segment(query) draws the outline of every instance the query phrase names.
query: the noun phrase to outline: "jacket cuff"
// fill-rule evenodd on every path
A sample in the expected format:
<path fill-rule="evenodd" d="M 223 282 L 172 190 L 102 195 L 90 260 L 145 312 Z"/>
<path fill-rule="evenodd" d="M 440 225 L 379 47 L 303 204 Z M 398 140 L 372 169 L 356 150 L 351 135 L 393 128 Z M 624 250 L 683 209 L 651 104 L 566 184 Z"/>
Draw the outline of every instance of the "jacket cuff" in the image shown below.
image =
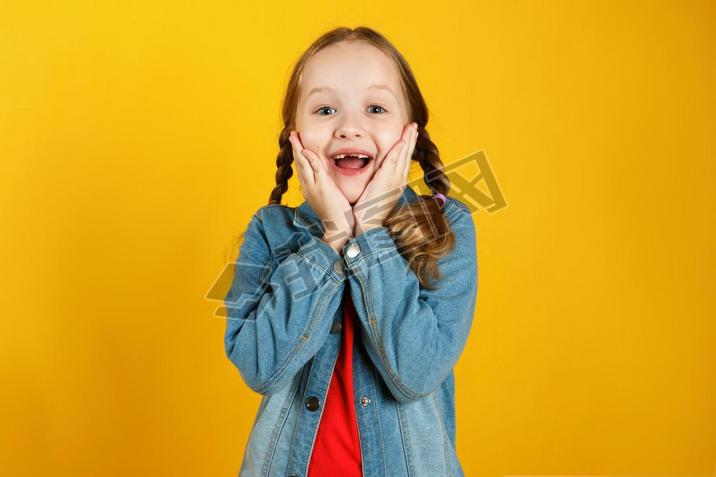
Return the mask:
<path fill-rule="evenodd" d="M 388 228 L 384 226 L 380 226 L 368 230 L 355 237 L 353 237 L 347 241 L 342 250 L 343 254 L 343 258 L 348 268 L 352 268 L 356 267 L 362 262 L 368 260 L 377 253 L 387 250 L 395 250 L 397 254 L 396 244 L 390 234 Z"/>
<path fill-rule="evenodd" d="M 311 234 L 307 241 L 300 246 L 296 253 L 306 261 L 337 282 L 341 282 L 345 280 L 345 268 L 342 258 L 337 251 L 321 238 Z"/>

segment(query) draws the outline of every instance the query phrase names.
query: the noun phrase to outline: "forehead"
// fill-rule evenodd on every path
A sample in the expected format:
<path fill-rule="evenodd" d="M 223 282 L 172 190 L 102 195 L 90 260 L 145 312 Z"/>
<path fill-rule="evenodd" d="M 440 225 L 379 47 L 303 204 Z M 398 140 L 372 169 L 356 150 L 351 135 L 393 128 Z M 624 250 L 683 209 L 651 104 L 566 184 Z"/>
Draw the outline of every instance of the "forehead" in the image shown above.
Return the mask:
<path fill-rule="evenodd" d="M 400 78 L 395 63 L 381 50 L 374 46 L 364 42 L 356 41 L 354 42 L 342 42 L 328 46 L 320 51 L 307 61 L 301 77 L 301 83 L 302 97 L 315 87 L 329 87 L 337 92 L 353 92 L 357 90 L 364 90 L 373 84 L 383 84 L 388 85 L 394 94 L 399 97 L 401 91 Z"/>

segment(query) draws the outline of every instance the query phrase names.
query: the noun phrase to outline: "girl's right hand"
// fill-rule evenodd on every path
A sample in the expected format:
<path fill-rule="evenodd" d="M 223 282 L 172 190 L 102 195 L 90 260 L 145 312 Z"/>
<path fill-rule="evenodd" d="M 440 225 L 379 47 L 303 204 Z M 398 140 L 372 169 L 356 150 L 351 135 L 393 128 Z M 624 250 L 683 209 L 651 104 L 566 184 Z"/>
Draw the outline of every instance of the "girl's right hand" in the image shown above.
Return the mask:
<path fill-rule="evenodd" d="M 355 224 L 352 207 L 331 177 L 321 159 L 311 150 L 304 148 L 296 131 L 291 131 L 289 137 L 292 147 L 294 161 L 304 197 L 310 206 L 320 217 L 325 229 L 324 239 L 335 249 L 340 253 L 341 248 L 351 236 Z"/>

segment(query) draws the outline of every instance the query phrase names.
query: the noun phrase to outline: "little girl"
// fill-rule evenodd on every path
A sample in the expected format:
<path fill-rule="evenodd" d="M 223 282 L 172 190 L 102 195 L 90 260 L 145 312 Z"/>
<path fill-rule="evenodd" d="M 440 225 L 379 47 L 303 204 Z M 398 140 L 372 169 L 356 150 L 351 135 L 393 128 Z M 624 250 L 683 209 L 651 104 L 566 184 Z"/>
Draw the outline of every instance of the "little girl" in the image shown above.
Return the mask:
<path fill-rule="evenodd" d="M 239 476 L 354 477 L 463 476 L 455 445 L 454 367 L 469 336 L 477 295 L 477 255 L 475 226 L 468 206 L 448 194 L 450 186 L 437 149 L 426 130 L 428 111 L 407 61 L 385 37 L 368 27 L 334 29 L 317 39 L 302 56 L 292 71 L 283 106 L 284 128 L 280 135 L 275 187 L 268 202 L 251 217 L 240 248 L 233 281 L 226 298 L 228 315 L 224 350 L 248 386 L 263 396 L 245 450 Z M 434 196 L 420 196 L 406 183 L 411 161 L 417 161 Z M 296 208 L 280 205 L 295 167 L 305 201 Z"/>

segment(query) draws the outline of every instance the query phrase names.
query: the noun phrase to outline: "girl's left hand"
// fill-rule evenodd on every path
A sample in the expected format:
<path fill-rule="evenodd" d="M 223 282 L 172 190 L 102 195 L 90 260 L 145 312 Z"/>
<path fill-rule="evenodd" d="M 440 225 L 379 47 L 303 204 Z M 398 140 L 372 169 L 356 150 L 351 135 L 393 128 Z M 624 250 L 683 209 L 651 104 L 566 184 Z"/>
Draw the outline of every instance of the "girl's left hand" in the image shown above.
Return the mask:
<path fill-rule="evenodd" d="M 385 220 L 400 198 L 406 186 L 410 163 L 417 139 L 417 123 L 413 122 L 405 126 L 400 140 L 393 146 L 380 163 L 373 177 L 353 207 L 353 212 L 355 219 L 354 237 L 368 230 L 382 226 Z"/>

